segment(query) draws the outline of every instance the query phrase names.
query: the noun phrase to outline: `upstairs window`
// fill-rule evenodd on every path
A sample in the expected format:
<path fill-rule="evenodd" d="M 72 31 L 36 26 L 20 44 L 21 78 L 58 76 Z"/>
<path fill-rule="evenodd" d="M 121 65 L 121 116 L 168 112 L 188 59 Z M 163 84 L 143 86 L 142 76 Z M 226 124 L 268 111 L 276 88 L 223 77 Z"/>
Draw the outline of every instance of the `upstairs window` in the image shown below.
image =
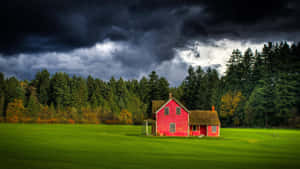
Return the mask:
<path fill-rule="evenodd" d="M 172 133 L 174 133 L 176 131 L 175 124 L 176 123 L 170 123 L 170 127 L 169 131 Z"/>
<path fill-rule="evenodd" d="M 212 126 L 212 133 L 216 133 L 217 131 L 217 126 Z"/>
<path fill-rule="evenodd" d="M 169 115 L 169 108 L 167 107 L 164 108 L 164 113 L 165 115 Z"/>
<path fill-rule="evenodd" d="M 181 114 L 181 108 L 180 107 L 176 107 L 176 114 L 179 115 Z"/>

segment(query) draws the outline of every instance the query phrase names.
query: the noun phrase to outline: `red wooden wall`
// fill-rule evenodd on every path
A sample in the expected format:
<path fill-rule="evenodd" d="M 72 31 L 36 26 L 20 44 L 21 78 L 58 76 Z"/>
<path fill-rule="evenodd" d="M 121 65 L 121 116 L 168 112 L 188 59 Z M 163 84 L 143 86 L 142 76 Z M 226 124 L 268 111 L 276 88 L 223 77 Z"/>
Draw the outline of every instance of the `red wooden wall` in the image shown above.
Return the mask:
<path fill-rule="evenodd" d="M 207 131 L 207 126 L 205 125 L 200 125 L 202 126 L 198 125 L 196 127 L 196 131 L 193 131 L 193 125 L 190 125 L 190 136 L 198 136 L 202 135 L 206 136 L 207 134 L 206 129 Z"/>
<path fill-rule="evenodd" d="M 219 136 L 219 126 L 216 126 L 216 131 L 214 134 L 212 131 L 212 126 L 210 125 L 208 126 L 207 127 L 207 136 Z"/>
<path fill-rule="evenodd" d="M 196 127 L 196 131 L 193 131 L 193 125 L 190 125 L 190 136 L 199 136 L 200 134 L 200 127 L 198 124 Z"/>
<path fill-rule="evenodd" d="M 188 136 L 188 114 L 182 107 L 181 110 L 181 114 L 179 115 L 176 114 L 176 108 L 177 106 L 181 107 L 173 100 L 172 99 L 169 103 L 158 112 L 157 112 L 156 116 L 157 122 L 157 135 L 160 136 Z M 170 125 L 170 123 L 175 123 L 175 125 L 176 131 L 173 133 L 169 131 Z M 165 115 L 164 113 L 164 109 L 166 106 L 169 107 L 169 115 Z"/>

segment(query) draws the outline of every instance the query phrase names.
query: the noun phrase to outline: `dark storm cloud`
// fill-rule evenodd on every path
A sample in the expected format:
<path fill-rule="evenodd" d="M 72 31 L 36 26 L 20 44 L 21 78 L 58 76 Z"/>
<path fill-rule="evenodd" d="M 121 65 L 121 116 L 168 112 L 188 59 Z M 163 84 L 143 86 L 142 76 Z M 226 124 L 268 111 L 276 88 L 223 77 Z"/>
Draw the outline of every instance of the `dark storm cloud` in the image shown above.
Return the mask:
<path fill-rule="evenodd" d="M 0 29 L 0 52 L 6 54 L 13 54 L 21 52 L 58 51 L 91 46 L 97 42 L 109 37 L 111 40 L 138 41 L 145 33 L 155 31 L 156 39 L 159 44 L 159 37 L 163 38 L 162 43 L 166 42 L 164 32 L 176 37 L 169 36 L 170 41 L 176 41 L 171 44 L 165 46 L 161 44 L 159 48 L 167 49 L 183 43 L 187 40 L 199 37 L 202 39 L 223 37 L 244 38 L 249 37 L 255 39 L 255 35 L 263 31 L 280 32 L 295 32 L 299 31 L 300 25 L 297 20 L 299 15 L 299 2 L 291 0 L 273 1 L 245 1 L 231 0 L 227 1 L 195 0 L 156 0 L 150 1 L 138 0 L 128 1 L 122 0 L 116 1 L 96 0 L 92 1 L 66 0 L 62 1 L 58 0 L 45 1 L 35 0 L 28 1 L 12 0 L 6 2 L 2 2 L 0 9 L 0 18 L 2 23 Z"/>
<path fill-rule="evenodd" d="M 79 49 L 94 49 L 95 44 L 105 44 L 109 40 L 123 46 L 121 50 L 113 52 L 112 60 L 105 60 L 106 65 L 101 65 L 97 72 L 108 74 L 100 68 L 110 69 L 106 66 L 114 63 L 121 64 L 115 69 L 123 69 L 123 73 L 117 72 L 115 73 L 129 77 L 135 77 L 152 69 L 154 65 L 161 65 L 175 58 L 174 49 L 185 48 L 195 40 L 208 44 L 223 38 L 242 41 L 262 42 L 279 40 L 300 41 L 300 24 L 299 20 L 300 12 L 300 3 L 295 0 L 263 1 L 259 0 L 229 0 L 223 1 L 201 0 L 93 0 L 86 1 L 78 0 L 53 0 L 49 1 L 33 0 L 24 1 L 20 0 L 8 0 L 0 4 L 0 50 L 1 72 L 19 72 L 21 68 L 11 68 L 3 65 L 7 63 L 15 63 L 14 57 L 20 57 L 24 53 L 27 63 L 31 66 L 22 77 L 28 77 L 31 71 L 38 67 L 29 61 L 30 57 L 48 59 L 44 56 L 58 58 L 52 62 L 59 60 L 66 53 L 75 59 Z M 85 61 L 85 67 L 96 70 L 95 61 Z M 71 73 L 76 74 L 78 64 L 73 67 Z M 180 64 L 183 70 L 187 64 Z M 60 71 L 65 70 L 61 68 L 69 65 L 61 65 Z M 57 52 L 57 55 L 48 53 Z M 84 52 L 78 53 L 85 56 Z M 80 56 L 79 60 L 86 57 Z"/>

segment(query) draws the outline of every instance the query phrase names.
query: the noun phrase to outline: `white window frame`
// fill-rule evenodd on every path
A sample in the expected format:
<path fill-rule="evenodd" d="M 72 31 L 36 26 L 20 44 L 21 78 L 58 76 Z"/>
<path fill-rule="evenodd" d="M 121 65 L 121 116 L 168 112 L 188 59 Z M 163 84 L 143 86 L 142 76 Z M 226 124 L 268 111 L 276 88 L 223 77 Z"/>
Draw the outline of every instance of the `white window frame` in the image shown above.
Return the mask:
<path fill-rule="evenodd" d="M 212 132 L 212 133 L 216 133 L 217 131 L 217 126 L 212 126 L 212 130 L 211 128 Z"/>
<path fill-rule="evenodd" d="M 164 110 L 164 115 L 169 115 L 170 111 L 169 112 L 169 107 L 165 107 Z M 166 112 L 167 109 L 167 114 Z"/>
<path fill-rule="evenodd" d="M 178 105 L 176 108 L 176 115 L 181 115 L 181 109 Z M 178 112 L 179 112 L 179 113 L 178 114 Z"/>
<path fill-rule="evenodd" d="M 172 133 L 175 133 L 176 131 L 176 123 L 170 123 L 169 126 L 169 131 Z M 174 125 L 174 131 L 172 132 L 171 129 L 171 125 Z"/>

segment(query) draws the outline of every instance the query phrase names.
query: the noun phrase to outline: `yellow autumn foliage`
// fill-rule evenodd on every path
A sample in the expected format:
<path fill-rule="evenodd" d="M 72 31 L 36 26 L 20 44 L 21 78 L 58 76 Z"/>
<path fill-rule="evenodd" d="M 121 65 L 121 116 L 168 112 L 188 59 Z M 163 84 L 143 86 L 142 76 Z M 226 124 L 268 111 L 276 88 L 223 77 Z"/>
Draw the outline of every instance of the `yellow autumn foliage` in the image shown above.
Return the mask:
<path fill-rule="evenodd" d="M 241 92 L 240 91 L 234 92 L 229 91 L 224 95 L 223 95 L 221 99 L 220 116 L 223 117 L 233 116 L 237 108 L 239 103 L 242 99 L 243 97 Z"/>
<path fill-rule="evenodd" d="M 128 112 L 128 110 L 124 109 L 120 112 L 119 118 L 121 123 L 126 124 L 132 124 L 133 122 L 132 117 L 132 113 Z"/>
<path fill-rule="evenodd" d="M 7 114 L 6 119 L 7 117 L 7 122 L 16 123 L 22 121 L 23 117 L 24 119 L 25 109 L 23 103 L 24 102 L 20 99 L 16 99 L 12 102 L 8 103 L 7 110 Z"/>

